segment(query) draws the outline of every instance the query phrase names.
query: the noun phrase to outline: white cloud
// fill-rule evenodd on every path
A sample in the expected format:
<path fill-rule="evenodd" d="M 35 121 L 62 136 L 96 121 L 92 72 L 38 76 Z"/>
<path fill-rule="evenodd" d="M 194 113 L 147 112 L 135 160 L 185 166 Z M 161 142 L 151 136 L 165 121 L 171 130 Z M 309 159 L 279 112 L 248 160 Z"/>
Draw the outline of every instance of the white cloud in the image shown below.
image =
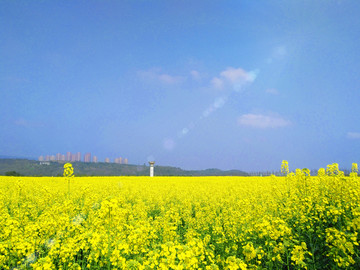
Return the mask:
<path fill-rule="evenodd" d="M 198 81 L 200 81 L 202 76 L 201 75 L 198 71 L 194 70 L 193 69 L 190 73 L 193 80 Z"/>
<path fill-rule="evenodd" d="M 153 81 L 168 85 L 178 84 L 184 82 L 186 79 L 186 77 L 180 76 L 169 75 L 169 74 L 161 72 L 161 70 L 156 68 L 145 71 L 140 71 L 138 72 L 138 76 L 144 80 L 149 81 Z"/>
<path fill-rule="evenodd" d="M 257 75 L 257 71 L 252 71 L 248 72 L 242 69 L 243 68 L 238 68 L 228 67 L 227 69 L 221 72 L 220 71 L 220 76 L 216 77 L 214 77 L 211 81 L 212 86 L 219 89 L 223 89 L 224 87 L 228 87 L 232 88 L 237 91 L 241 90 L 242 87 L 247 83 L 251 83 L 255 80 Z"/>
<path fill-rule="evenodd" d="M 212 86 L 218 89 L 222 89 L 224 87 L 224 83 L 223 80 L 216 77 L 214 77 L 211 81 Z"/>
<path fill-rule="evenodd" d="M 216 98 L 213 104 L 214 108 L 218 109 L 219 108 L 223 107 L 227 100 L 227 97 L 219 97 L 217 98 Z"/>
<path fill-rule="evenodd" d="M 347 134 L 347 138 L 352 139 L 360 139 L 360 132 L 348 132 Z"/>
<path fill-rule="evenodd" d="M 180 83 L 184 81 L 184 77 L 180 76 L 174 76 L 167 74 L 159 74 L 158 76 L 158 80 L 163 83 L 168 84 L 175 84 Z"/>
<path fill-rule="evenodd" d="M 279 91 L 277 89 L 271 88 L 264 91 L 267 93 L 273 95 L 278 95 L 279 93 Z"/>
<path fill-rule="evenodd" d="M 248 126 L 256 128 L 263 128 L 261 129 L 270 128 L 276 128 L 283 127 L 287 126 L 291 124 L 291 122 L 279 116 L 275 115 L 252 114 L 251 114 L 244 114 L 238 118 L 238 123 L 239 125 Z"/>
<path fill-rule="evenodd" d="M 251 82 L 255 79 L 254 75 L 249 72 L 247 72 L 244 70 L 240 68 L 236 69 L 232 67 L 230 67 L 220 73 L 221 77 L 233 83 L 236 83 L 240 81 L 243 82 L 247 82 L 247 81 Z"/>

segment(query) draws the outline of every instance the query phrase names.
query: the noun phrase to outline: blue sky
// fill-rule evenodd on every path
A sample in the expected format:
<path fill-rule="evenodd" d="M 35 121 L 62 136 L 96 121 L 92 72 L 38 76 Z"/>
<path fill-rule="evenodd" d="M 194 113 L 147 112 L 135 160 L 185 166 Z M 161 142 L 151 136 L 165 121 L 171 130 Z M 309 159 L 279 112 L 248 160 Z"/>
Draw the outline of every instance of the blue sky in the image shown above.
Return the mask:
<path fill-rule="evenodd" d="M 130 164 L 142 164 L 154 159 L 157 165 L 169 165 L 189 169 L 221 168 L 250 171 L 263 170 L 279 170 L 283 159 L 289 160 L 290 169 L 307 167 L 316 169 L 337 161 L 342 168 L 350 168 L 352 162 L 360 162 L 360 105 L 360 52 L 360 1 L 354 1 L 99 1 L 13 1 L 5 0 L 0 2 L 0 155 L 35 157 L 42 155 L 70 152 L 90 152 L 103 161 L 105 157 L 127 157 Z"/>

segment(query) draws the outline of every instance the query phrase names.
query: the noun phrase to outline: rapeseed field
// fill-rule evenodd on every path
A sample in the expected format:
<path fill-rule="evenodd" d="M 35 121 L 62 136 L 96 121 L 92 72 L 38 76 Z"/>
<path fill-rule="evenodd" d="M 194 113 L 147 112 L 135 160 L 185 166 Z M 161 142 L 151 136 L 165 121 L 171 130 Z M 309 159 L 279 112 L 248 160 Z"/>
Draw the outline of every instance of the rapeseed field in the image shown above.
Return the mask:
<path fill-rule="evenodd" d="M 310 176 L 307 168 L 290 174 L 287 163 L 283 162 L 283 177 L 74 177 L 68 167 L 65 177 L 0 177 L 0 269 L 360 269 L 359 231 L 360 227 L 360 184 L 355 163 L 350 176 L 345 177 L 336 164 L 329 165 L 327 169 L 320 169 L 317 176 Z"/>

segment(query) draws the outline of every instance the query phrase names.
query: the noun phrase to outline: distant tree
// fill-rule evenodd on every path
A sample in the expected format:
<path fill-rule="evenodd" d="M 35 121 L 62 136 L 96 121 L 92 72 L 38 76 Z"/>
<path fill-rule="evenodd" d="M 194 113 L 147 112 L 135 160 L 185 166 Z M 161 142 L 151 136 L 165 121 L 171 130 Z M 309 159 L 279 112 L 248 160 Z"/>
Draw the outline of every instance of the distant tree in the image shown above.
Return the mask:
<path fill-rule="evenodd" d="M 16 172 L 17 171 L 9 171 L 5 173 L 5 176 L 21 176 L 21 174 Z"/>

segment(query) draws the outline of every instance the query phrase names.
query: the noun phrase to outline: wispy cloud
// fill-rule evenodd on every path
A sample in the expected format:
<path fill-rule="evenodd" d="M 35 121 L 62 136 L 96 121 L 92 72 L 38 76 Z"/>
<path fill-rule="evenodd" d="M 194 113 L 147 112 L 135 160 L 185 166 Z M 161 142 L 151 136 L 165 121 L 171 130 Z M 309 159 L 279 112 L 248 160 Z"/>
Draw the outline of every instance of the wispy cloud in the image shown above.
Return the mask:
<path fill-rule="evenodd" d="M 193 71 L 190 71 L 191 76 L 193 80 L 198 81 L 199 81 L 203 78 L 202 77 L 199 71 L 195 70 L 191 70 Z"/>
<path fill-rule="evenodd" d="M 238 119 L 238 124 L 244 126 L 249 126 L 251 127 L 264 129 L 269 128 L 278 128 L 287 126 L 291 124 L 291 122 L 285 119 L 280 116 L 276 115 L 253 114 L 243 114 L 245 115 L 241 115 Z"/>
<path fill-rule="evenodd" d="M 287 55 L 287 47 L 285 45 L 281 45 L 276 47 L 275 48 L 273 54 L 274 58 L 275 57 L 281 58 Z"/>
<path fill-rule="evenodd" d="M 347 138 L 352 139 L 360 139 L 360 132 L 348 132 L 347 134 Z"/>
<path fill-rule="evenodd" d="M 250 82 L 254 81 L 255 77 L 253 73 L 249 72 L 247 72 L 244 70 L 240 68 L 237 69 L 230 67 L 223 71 L 219 74 L 224 78 L 228 80 L 233 83 L 236 83 L 240 81 L 247 82 L 249 81 Z"/>
<path fill-rule="evenodd" d="M 214 77 L 211 81 L 211 85 L 216 88 L 219 89 L 223 89 L 224 85 L 224 81 L 221 79 L 217 77 Z"/>
<path fill-rule="evenodd" d="M 27 120 L 22 118 L 20 118 L 16 120 L 15 119 L 14 124 L 17 126 L 30 128 L 39 127 L 44 127 L 44 124 L 40 122 L 36 122 Z"/>
<path fill-rule="evenodd" d="M 183 82 L 185 79 L 184 77 L 180 76 L 174 76 L 167 74 L 163 73 L 165 74 L 159 74 L 158 76 L 158 80 L 163 83 L 168 84 L 175 84 Z"/>
<path fill-rule="evenodd" d="M 2 77 L 1 76 L 0 81 L 3 81 L 13 83 L 29 83 L 30 81 L 31 80 L 22 77 L 14 76 L 4 76 L 6 77 Z"/>
<path fill-rule="evenodd" d="M 279 91 L 277 89 L 271 88 L 270 89 L 266 89 L 265 92 L 272 95 L 279 95 Z"/>
<path fill-rule="evenodd" d="M 207 117 L 214 112 L 219 109 L 223 107 L 227 101 L 227 97 L 226 96 L 222 96 L 215 99 L 213 103 L 205 110 L 204 110 L 201 118 L 203 118 Z"/>
<path fill-rule="evenodd" d="M 220 72 L 219 76 L 215 77 L 211 80 L 211 85 L 215 88 L 219 89 L 223 89 L 227 87 L 230 87 L 235 90 L 238 91 L 247 83 L 251 83 L 255 80 L 257 75 L 257 71 L 252 71 L 248 72 L 241 68 L 237 68 L 229 67 L 228 68 L 221 72 Z"/>
<path fill-rule="evenodd" d="M 174 149 L 175 145 L 176 145 L 174 140 L 170 138 L 166 138 L 165 140 L 164 138 L 163 144 L 163 148 L 168 151 L 172 151 Z"/>
<path fill-rule="evenodd" d="M 279 45 L 274 48 L 270 57 L 268 58 L 267 59 L 267 63 L 271 64 L 274 60 L 277 60 L 282 59 L 286 57 L 288 53 L 287 48 L 285 45 Z"/>
<path fill-rule="evenodd" d="M 183 76 L 176 76 L 161 72 L 161 70 L 159 69 L 154 69 L 156 68 L 144 71 L 138 71 L 138 76 L 142 79 L 147 81 L 158 82 L 163 83 L 161 84 L 171 85 L 178 84 L 184 82 L 187 78 Z"/>

